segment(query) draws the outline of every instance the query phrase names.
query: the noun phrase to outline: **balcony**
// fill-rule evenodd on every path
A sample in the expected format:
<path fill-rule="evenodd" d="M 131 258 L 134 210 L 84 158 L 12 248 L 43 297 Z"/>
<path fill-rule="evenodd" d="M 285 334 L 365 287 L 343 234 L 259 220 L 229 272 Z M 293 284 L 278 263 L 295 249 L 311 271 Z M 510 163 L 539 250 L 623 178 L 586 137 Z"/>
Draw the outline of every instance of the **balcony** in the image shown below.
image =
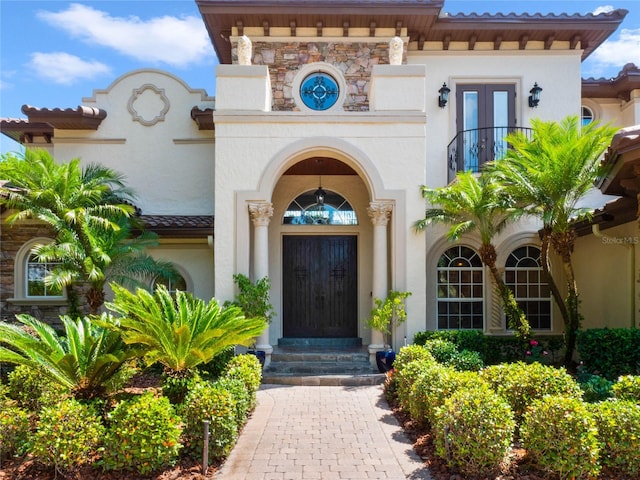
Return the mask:
<path fill-rule="evenodd" d="M 454 179 L 458 171 L 466 171 L 479 172 L 485 163 L 503 158 L 509 146 L 505 139 L 506 135 L 516 132 L 522 132 L 530 139 L 533 131 L 529 128 L 509 126 L 511 127 L 490 127 L 460 131 L 449 144 L 447 150 L 448 174 L 448 183 Z"/>

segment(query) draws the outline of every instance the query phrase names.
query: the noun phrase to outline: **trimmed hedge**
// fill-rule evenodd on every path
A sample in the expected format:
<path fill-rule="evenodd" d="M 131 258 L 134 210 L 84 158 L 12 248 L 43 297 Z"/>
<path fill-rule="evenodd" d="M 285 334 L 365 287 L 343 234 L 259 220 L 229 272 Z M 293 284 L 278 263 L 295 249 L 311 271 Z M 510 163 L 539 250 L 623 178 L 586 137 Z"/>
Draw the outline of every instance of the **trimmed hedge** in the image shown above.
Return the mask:
<path fill-rule="evenodd" d="M 15 405 L 15 402 L 4 401 L 0 401 L 0 459 L 11 456 L 15 454 L 19 455 L 23 454 L 26 450 L 30 432 L 29 415 L 27 411 Z"/>
<path fill-rule="evenodd" d="M 612 387 L 612 392 L 617 399 L 624 400 L 628 400 L 640 404 L 640 375 L 633 376 L 631 375 L 620 376 L 617 382 L 614 383 Z"/>
<path fill-rule="evenodd" d="M 256 402 L 256 393 L 260 386 L 262 379 L 262 367 L 257 357 L 252 354 L 244 354 L 233 357 L 227 364 L 223 376 L 226 377 L 239 379 L 245 384 L 250 400 L 250 410 L 254 409 Z"/>
<path fill-rule="evenodd" d="M 640 345 L 640 329 L 627 329 L 621 328 L 611 329 L 605 328 L 603 329 L 591 329 L 578 331 L 577 340 L 577 350 L 582 361 L 587 370 L 605 377 L 610 380 L 614 380 L 623 375 L 640 375 L 640 349 L 636 346 Z"/>

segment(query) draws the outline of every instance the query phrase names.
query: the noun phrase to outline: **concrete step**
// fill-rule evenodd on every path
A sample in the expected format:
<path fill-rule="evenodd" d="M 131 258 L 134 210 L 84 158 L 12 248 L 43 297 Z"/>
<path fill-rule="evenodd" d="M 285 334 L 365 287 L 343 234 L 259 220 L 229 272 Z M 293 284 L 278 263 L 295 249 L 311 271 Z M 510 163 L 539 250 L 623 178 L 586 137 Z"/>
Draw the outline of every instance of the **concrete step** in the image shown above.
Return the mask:
<path fill-rule="evenodd" d="M 334 338 L 292 338 L 286 337 L 278 339 L 278 346 L 283 347 L 322 347 L 345 348 L 362 347 L 362 339 L 358 337 Z"/>
<path fill-rule="evenodd" d="M 368 361 L 366 362 L 273 362 L 265 369 L 264 374 L 289 374 L 312 375 L 339 374 L 364 374 L 375 373 L 375 371 Z"/>
<path fill-rule="evenodd" d="M 386 375 L 377 373 L 373 374 L 343 375 L 272 375 L 267 373 L 263 375 L 262 383 L 267 384 L 305 386 L 359 386 L 378 385 L 384 383 Z"/>

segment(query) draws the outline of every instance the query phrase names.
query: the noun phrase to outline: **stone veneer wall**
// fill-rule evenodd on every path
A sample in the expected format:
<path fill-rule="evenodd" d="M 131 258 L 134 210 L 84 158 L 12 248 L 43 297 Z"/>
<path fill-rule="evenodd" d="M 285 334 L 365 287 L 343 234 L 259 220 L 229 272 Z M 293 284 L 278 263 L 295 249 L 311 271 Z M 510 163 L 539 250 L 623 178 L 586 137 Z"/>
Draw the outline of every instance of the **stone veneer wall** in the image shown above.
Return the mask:
<path fill-rule="evenodd" d="M 267 65 L 270 72 L 273 96 L 272 110 L 277 111 L 298 111 L 292 92 L 292 84 L 296 73 L 301 66 L 317 62 L 325 62 L 340 70 L 344 75 L 348 90 L 344 105 L 344 111 L 369 111 L 368 95 L 372 70 L 375 65 L 389 63 L 388 41 L 374 42 L 345 42 L 297 41 L 290 42 L 275 42 L 253 41 L 253 55 L 252 64 L 257 65 Z M 237 44 L 232 48 L 233 64 L 237 63 Z M 406 63 L 406 52 L 402 63 Z"/>
<path fill-rule="evenodd" d="M 13 298 L 15 289 L 14 266 L 16 255 L 24 243 L 36 237 L 53 237 L 52 231 L 45 225 L 32 223 L 26 224 L 18 224 L 11 226 L 3 222 L 0 227 L 0 321 L 15 321 L 15 314 L 26 313 L 55 326 L 61 326 L 59 316 L 67 313 L 67 307 L 59 305 L 21 305 L 8 302 L 7 299 Z M 81 311 L 88 311 L 82 290 L 79 289 Z"/>

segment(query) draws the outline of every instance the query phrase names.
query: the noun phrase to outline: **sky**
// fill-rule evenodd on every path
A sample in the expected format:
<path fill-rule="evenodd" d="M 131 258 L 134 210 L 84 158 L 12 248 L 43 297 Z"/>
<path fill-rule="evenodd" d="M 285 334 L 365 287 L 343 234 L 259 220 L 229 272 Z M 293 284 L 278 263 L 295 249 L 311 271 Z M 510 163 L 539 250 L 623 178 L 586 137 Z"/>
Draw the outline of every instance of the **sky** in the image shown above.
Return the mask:
<path fill-rule="evenodd" d="M 25 104 L 41 108 L 76 108 L 84 97 L 92 96 L 93 89 L 104 89 L 124 73 L 141 68 L 154 68 L 166 70 L 180 77 L 192 88 L 203 88 L 211 95 L 215 95 L 215 66 L 218 62 L 194 0 L 118 0 L 102 1 L 0 0 L 0 118 L 25 118 L 20 109 Z M 483 1 L 446 0 L 443 11 L 451 13 L 595 13 L 621 8 L 629 11 L 621 27 L 582 64 L 582 78 L 615 77 L 624 65 L 631 62 L 640 66 L 640 0 L 505 0 Z M 0 153 L 19 151 L 21 146 L 0 134 Z"/>

